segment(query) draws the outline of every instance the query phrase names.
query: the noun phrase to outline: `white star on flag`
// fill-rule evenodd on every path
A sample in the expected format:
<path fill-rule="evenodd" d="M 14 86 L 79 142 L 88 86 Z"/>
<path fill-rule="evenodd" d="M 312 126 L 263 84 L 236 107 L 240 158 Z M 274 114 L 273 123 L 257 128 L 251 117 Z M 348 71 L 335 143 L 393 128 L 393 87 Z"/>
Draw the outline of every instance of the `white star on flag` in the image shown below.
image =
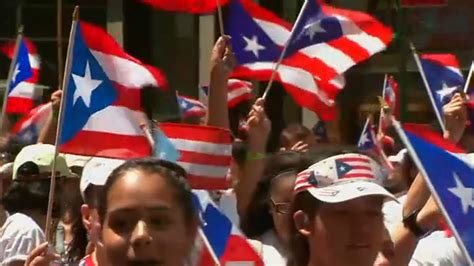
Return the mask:
<path fill-rule="evenodd" d="M 435 92 L 437 93 L 440 100 L 443 101 L 445 97 L 452 95 L 458 88 L 457 86 L 452 87 L 448 87 L 446 83 L 443 83 L 443 86 L 441 90 Z"/>
<path fill-rule="evenodd" d="M 368 134 L 366 131 L 361 137 L 359 143 L 360 146 L 363 146 L 364 144 L 369 142 Z"/>
<path fill-rule="evenodd" d="M 186 102 L 184 101 L 181 102 L 181 106 L 184 110 L 185 109 L 188 107 Z"/>
<path fill-rule="evenodd" d="M 246 42 L 246 46 L 244 49 L 245 51 L 249 51 L 253 53 L 258 59 L 259 55 L 259 51 L 261 50 L 265 50 L 266 47 L 259 44 L 258 42 L 258 38 L 255 34 L 252 38 L 253 39 L 250 39 L 244 36 L 241 37 L 243 37 L 245 42 Z"/>
<path fill-rule="evenodd" d="M 16 81 L 17 76 L 21 71 L 19 69 L 19 64 L 18 62 L 15 66 L 14 72 L 12 78 L 12 82 L 15 83 Z"/>
<path fill-rule="evenodd" d="M 312 42 L 313 39 L 315 34 L 318 33 L 325 33 L 326 31 L 321 25 L 322 20 L 317 20 L 319 21 L 314 22 L 311 24 L 307 25 L 305 29 L 306 29 L 306 36 L 307 34 Z"/>
<path fill-rule="evenodd" d="M 83 77 L 72 73 L 73 80 L 76 86 L 76 90 L 74 91 L 73 100 L 73 104 L 75 105 L 78 99 L 81 98 L 85 105 L 89 108 L 90 106 L 92 92 L 104 81 L 100 80 L 96 80 L 92 79 L 90 67 L 87 60 L 85 68 L 85 73 Z"/>
<path fill-rule="evenodd" d="M 469 187 L 465 187 L 459 178 L 459 176 L 455 173 L 453 173 L 454 178 L 456 183 L 456 187 L 448 188 L 449 191 L 460 199 L 464 215 L 465 213 L 466 215 L 469 211 L 469 207 L 474 208 L 474 188 Z"/>

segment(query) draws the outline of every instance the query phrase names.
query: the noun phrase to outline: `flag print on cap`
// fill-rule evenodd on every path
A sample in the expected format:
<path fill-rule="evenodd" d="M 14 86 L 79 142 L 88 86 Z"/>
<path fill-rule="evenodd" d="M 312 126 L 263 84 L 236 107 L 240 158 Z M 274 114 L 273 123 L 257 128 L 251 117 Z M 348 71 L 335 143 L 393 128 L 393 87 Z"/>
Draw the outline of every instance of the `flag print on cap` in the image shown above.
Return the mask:
<path fill-rule="evenodd" d="M 307 191 L 320 201 L 332 203 L 347 201 L 360 197 L 372 195 L 378 195 L 395 199 L 395 197 L 387 191 L 381 185 L 385 177 L 381 167 L 372 159 L 367 156 L 359 154 L 344 154 L 331 157 L 321 161 L 313 165 L 298 175 L 296 180 L 294 189 L 295 193 Z"/>

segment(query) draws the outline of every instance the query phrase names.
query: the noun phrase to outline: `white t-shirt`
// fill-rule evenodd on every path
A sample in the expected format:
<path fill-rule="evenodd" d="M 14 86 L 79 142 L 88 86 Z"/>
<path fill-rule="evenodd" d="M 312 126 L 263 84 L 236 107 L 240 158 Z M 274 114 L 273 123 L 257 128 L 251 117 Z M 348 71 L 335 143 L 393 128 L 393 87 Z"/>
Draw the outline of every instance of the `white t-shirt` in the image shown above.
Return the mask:
<path fill-rule="evenodd" d="M 260 238 L 260 241 L 256 240 L 250 240 L 250 243 L 261 257 L 263 259 L 264 265 L 279 266 L 287 266 L 287 252 L 286 252 L 278 239 L 276 234 L 274 230 L 270 230 L 262 235 Z"/>
<path fill-rule="evenodd" d="M 25 261 L 28 255 L 32 250 L 45 241 L 45 236 L 42 230 L 33 219 L 21 213 L 17 213 L 8 217 L 0 230 L 0 265 L 6 265 L 9 263 L 17 261 Z"/>
<path fill-rule="evenodd" d="M 445 232 L 441 231 L 436 231 L 419 241 L 408 266 L 459 266 L 468 265 L 454 237 L 446 237 Z M 383 209 L 385 226 L 386 226 L 393 238 L 393 234 L 398 225 L 402 222 L 403 216 L 402 212 L 403 204 L 406 199 L 406 194 L 398 198 L 399 203 L 392 201 L 385 202 Z"/>
<path fill-rule="evenodd" d="M 237 210 L 237 201 L 235 193 L 233 189 L 227 189 L 221 196 L 219 203 L 219 208 L 222 212 L 224 214 L 229 218 L 234 225 L 239 226 L 240 224 L 240 219 Z"/>

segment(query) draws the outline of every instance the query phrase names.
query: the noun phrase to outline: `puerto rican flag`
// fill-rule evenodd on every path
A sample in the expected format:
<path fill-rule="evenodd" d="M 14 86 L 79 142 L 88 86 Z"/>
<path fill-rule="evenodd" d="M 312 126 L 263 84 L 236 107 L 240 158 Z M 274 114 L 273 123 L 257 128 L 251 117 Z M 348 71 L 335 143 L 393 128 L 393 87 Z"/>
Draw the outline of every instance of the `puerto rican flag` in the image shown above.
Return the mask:
<path fill-rule="evenodd" d="M 176 162 L 186 170 L 191 187 L 197 189 L 207 189 L 211 190 L 222 189 L 227 189 L 229 186 L 227 179 L 227 173 L 230 167 L 231 159 L 232 142 L 230 133 L 228 130 L 215 127 L 191 125 L 186 124 L 161 123 L 159 126 L 159 136 L 155 136 L 155 156 L 165 160 Z"/>
<path fill-rule="evenodd" d="M 230 0 L 218 0 L 141 0 L 141 2 L 145 3 L 155 8 L 161 9 L 169 11 L 190 13 L 197 14 L 201 14 L 210 13 L 214 12 L 217 8 L 217 3 L 220 3 L 221 6 L 226 4 Z"/>
<path fill-rule="evenodd" d="M 228 107 L 233 108 L 242 102 L 254 99 L 253 90 L 253 85 L 251 82 L 238 79 L 228 79 Z M 209 86 L 200 86 L 205 95 L 209 96 Z"/>
<path fill-rule="evenodd" d="M 138 60 L 125 53 L 115 40 L 102 29 L 89 23 L 81 21 L 73 24 L 72 54 L 68 55 L 72 65 L 70 72 L 66 74 L 67 82 L 64 106 L 64 122 L 60 138 L 60 151 L 65 153 L 126 159 L 151 156 L 151 146 L 140 126 L 148 120 L 141 106 L 141 87 L 151 85 L 163 88 L 167 87 L 166 81 L 163 75 L 155 68 L 145 65 Z"/>
<path fill-rule="evenodd" d="M 212 201 L 208 191 L 200 190 L 194 190 L 194 205 L 197 210 L 202 222 L 201 226 L 203 234 L 201 236 L 210 246 L 206 246 L 202 241 L 198 246 L 201 250 L 195 265 L 203 266 L 216 265 L 212 257 L 211 252 L 215 255 L 215 258 L 219 261 L 220 265 L 243 265 L 264 266 L 263 261 L 244 236 L 236 226 L 231 223 L 230 219 L 223 214 Z"/>
<path fill-rule="evenodd" d="M 393 76 L 389 75 L 386 75 L 386 81 L 383 90 L 382 97 L 387 106 L 390 110 L 390 113 L 386 113 L 383 107 L 380 112 L 379 127 L 379 131 L 382 133 L 386 131 L 390 127 L 392 120 L 392 114 L 395 118 L 399 118 L 399 93 L 398 84 L 395 80 Z"/>
<path fill-rule="evenodd" d="M 282 50 L 290 36 L 291 25 L 274 14 L 264 9 L 250 0 L 233 0 L 228 5 L 228 10 L 225 22 L 225 32 L 232 36 L 231 42 L 239 65 L 234 69 L 233 76 L 235 77 L 265 81 L 269 81 Z M 286 90 L 298 104 L 316 113 L 323 120 L 332 120 L 335 116 L 335 108 L 334 104 L 335 98 L 345 85 L 345 79 L 330 68 L 325 64 L 318 63 L 318 60 L 311 58 L 306 54 L 299 52 L 289 57 L 284 59 L 277 72 L 275 80 L 281 82 Z"/>
<path fill-rule="evenodd" d="M 459 62 L 455 56 L 451 54 L 422 54 L 420 57 L 421 66 L 427 80 L 429 87 L 427 89 L 436 115 L 444 131 L 444 119 L 443 106 L 451 101 L 452 98 L 456 92 L 462 92 L 465 81 L 459 66 Z"/>
<path fill-rule="evenodd" d="M 382 147 L 381 143 L 377 140 L 375 130 L 375 126 L 373 125 L 372 118 L 368 117 L 365 124 L 357 145 L 359 151 L 366 154 L 371 155 L 378 159 L 383 165 L 389 169 L 393 169 L 393 165 L 391 163 L 388 159 L 385 153 L 381 147 Z"/>
<path fill-rule="evenodd" d="M 207 112 L 207 108 L 204 104 L 197 100 L 184 96 L 182 96 L 178 94 L 177 97 L 178 103 L 180 110 L 181 115 L 183 118 L 196 117 L 202 117 L 206 116 Z"/>
<path fill-rule="evenodd" d="M 295 53 L 299 52 L 309 56 L 314 59 L 317 67 L 332 74 L 334 76 L 342 74 L 351 67 L 369 58 L 376 53 L 385 50 L 393 37 L 393 31 L 369 15 L 361 12 L 334 8 L 326 5 L 321 5 L 318 0 L 305 0 L 297 20 L 292 30 L 291 37 L 288 46 L 286 56 L 290 56 Z"/>
<path fill-rule="evenodd" d="M 474 170 L 472 165 L 455 155 L 427 142 L 413 134 L 404 131 L 398 123 L 395 123 L 395 128 L 406 146 L 410 156 L 413 160 L 423 176 L 445 219 L 455 237 L 460 248 L 466 260 L 466 265 L 472 265 L 474 257 L 474 225 L 472 222 L 474 219 Z"/>
<path fill-rule="evenodd" d="M 50 102 L 38 106 L 30 111 L 28 114 L 15 124 L 11 131 L 11 133 L 17 136 L 22 142 L 27 143 L 36 143 L 40 133 L 47 121 L 52 115 L 52 103 Z"/>
<path fill-rule="evenodd" d="M 15 54 L 15 42 L 10 42 L 3 45 L 0 49 L 5 55 L 14 61 L 14 73 L 12 73 L 12 80 L 9 87 L 8 97 L 6 107 L 6 113 L 15 113 L 26 114 L 33 108 L 36 96 L 35 89 L 35 84 L 37 84 L 39 80 L 40 60 L 36 47 L 30 40 L 20 37 L 18 50 L 16 58 L 14 58 Z"/>

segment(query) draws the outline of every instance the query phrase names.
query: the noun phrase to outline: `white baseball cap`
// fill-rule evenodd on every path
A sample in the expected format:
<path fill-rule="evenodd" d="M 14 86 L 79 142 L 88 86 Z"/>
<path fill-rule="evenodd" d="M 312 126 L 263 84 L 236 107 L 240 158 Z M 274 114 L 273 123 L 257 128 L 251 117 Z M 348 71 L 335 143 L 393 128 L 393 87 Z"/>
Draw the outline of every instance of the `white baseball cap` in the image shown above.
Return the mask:
<path fill-rule="evenodd" d="M 94 157 L 87 162 L 84 167 L 81 178 L 80 183 L 80 191 L 84 200 L 84 194 L 86 190 L 90 184 L 98 186 L 104 186 L 109 176 L 112 172 L 114 170 L 126 161 L 122 160 L 108 158 Z"/>
<path fill-rule="evenodd" d="M 307 191 L 314 197 L 323 202 L 334 203 L 344 202 L 361 197 L 374 195 L 383 196 L 395 200 L 397 199 L 382 186 L 385 175 L 381 166 L 374 160 L 367 156 L 360 154 L 351 153 L 333 156 L 314 164 L 297 176 L 294 190 L 296 194 L 303 191 Z"/>

